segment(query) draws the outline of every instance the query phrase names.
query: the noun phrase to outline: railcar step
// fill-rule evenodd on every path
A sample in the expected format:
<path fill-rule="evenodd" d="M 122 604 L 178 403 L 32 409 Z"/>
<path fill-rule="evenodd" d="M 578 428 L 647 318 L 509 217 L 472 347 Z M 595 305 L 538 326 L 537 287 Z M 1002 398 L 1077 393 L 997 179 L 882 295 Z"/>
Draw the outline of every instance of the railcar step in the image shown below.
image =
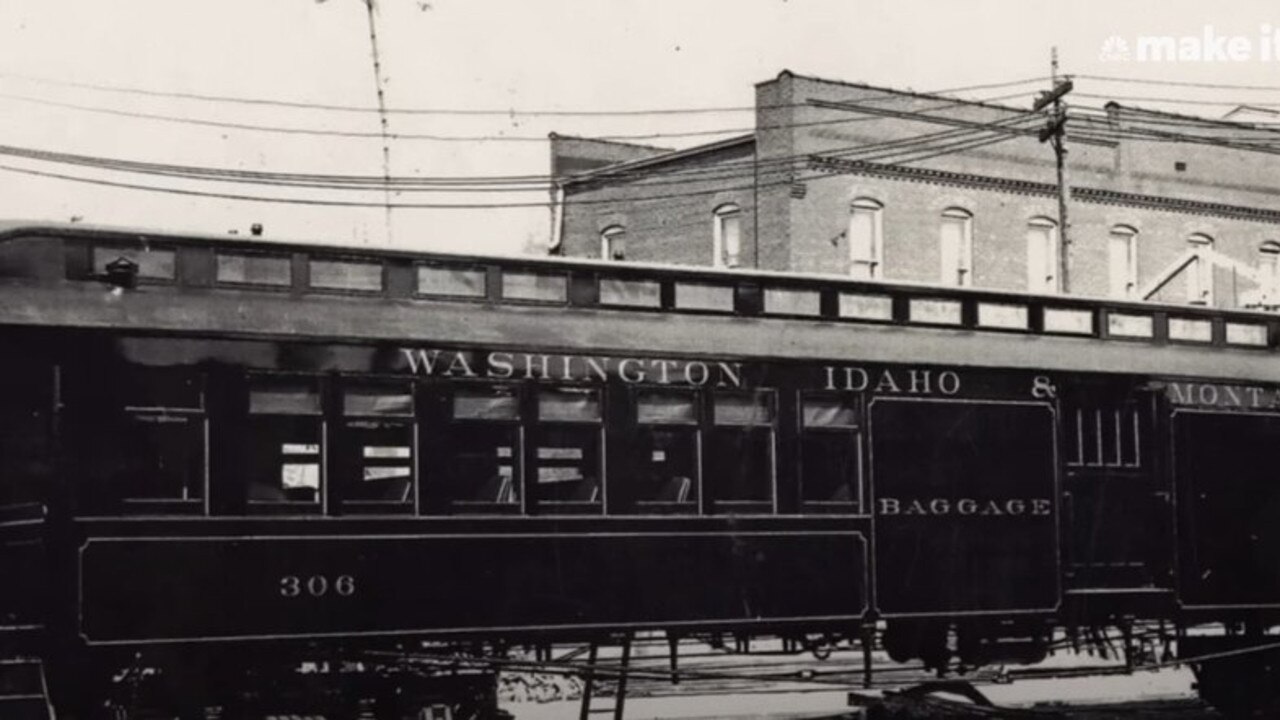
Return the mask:
<path fill-rule="evenodd" d="M 7 720 L 55 720 L 55 715 L 47 695 L 47 685 L 44 673 L 43 663 L 37 659 L 17 657 L 1 657 L 0 662 L 0 718 Z"/>
<path fill-rule="evenodd" d="M 43 696 L 25 697 L 18 697 L 0 697 L 0 716 L 8 720 L 55 720 L 47 700 Z"/>
<path fill-rule="evenodd" d="M 10 696 L 17 696 L 42 695 L 43 691 L 42 664 L 38 661 L 22 660 L 0 662 L 0 699 Z"/>

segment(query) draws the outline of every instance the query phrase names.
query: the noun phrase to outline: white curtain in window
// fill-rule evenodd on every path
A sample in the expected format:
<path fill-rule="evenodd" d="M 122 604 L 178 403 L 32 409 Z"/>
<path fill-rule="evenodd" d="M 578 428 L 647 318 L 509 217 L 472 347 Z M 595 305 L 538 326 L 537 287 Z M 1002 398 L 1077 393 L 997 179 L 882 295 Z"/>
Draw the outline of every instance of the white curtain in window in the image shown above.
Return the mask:
<path fill-rule="evenodd" d="M 1058 276 L 1058 245 L 1056 224 L 1046 219 L 1040 218 L 1030 221 L 1027 232 L 1027 287 L 1030 292 L 1045 293 L 1053 293 L 1059 291 Z"/>
<path fill-rule="evenodd" d="M 720 213 L 717 218 L 720 231 L 721 245 L 721 251 L 720 264 L 727 267 L 737 267 L 740 263 L 740 245 L 741 215 L 735 208 L 733 211 Z"/>
<path fill-rule="evenodd" d="M 1108 243 L 1109 293 L 1112 297 L 1123 298 L 1133 297 L 1137 290 L 1136 247 L 1136 232 L 1126 227 L 1117 227 L 1111 231 Z"/>
<path fill-rule="evenodd" d="M 868 279 L 880 277 L 881 227 L 881 207 L 871 201 L 855 201 L 851 209 L 847 234 L 849 243 L 850 263 L 850 275 L 855 278 Z"/>
<path fill-rule="evenodd" d="M 943 215 L 940 233 L 941 272 L 941 283 L 949 285 L 969 286 L 971 279 L 971 264 L 969 235 L 971 218 L 956 212 Z"/>
<path fill-rule="evenodd" d="M 1185 270 L 1187 278 L 1187 301 L 1191 303 L 1213 305 L 1213 263 L 1207 258 L 1199 258 L 1191 262 Z M 1193 235 L 1188 240 L 1189 249 L 1194 250 L 1211 251 L 1213 247 L 1213 239 L 1203 235 Z"/>

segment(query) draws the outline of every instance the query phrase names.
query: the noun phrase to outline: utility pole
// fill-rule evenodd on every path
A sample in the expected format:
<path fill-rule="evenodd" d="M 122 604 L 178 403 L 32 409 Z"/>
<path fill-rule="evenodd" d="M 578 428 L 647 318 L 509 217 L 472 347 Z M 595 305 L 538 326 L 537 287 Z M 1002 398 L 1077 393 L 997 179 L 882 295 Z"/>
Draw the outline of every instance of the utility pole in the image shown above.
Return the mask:
<path fill-rule="evenodd" d="M 382 68 L 381 55 L 377 31 L 377 13 L 376 0 L 362 0 L 366 6 L 370 40 L 372 60 L 382 145 L 382 158 L 384 190 L 385 224 L 385 241 L 389 244 L 393 242 L 392 214 L 391 162 L 389 132 Z"/>
<path fill-rule="evenodd" d="M 1033 104 L 1033 111 L 1040 111 L 1052 105 L 1046 126 L 1038 135 L 1040 142 L 1051 141 L 1056 158 L 1059 222 L 1059 274 L 1062 292 L 1069 293 L 1070 250 L 1068 208 L 1070 190 L 1067 178 L 1065 135 L 1067 108 L 1062 98 L 1074 88 L 1071 79 L 1059 80 L 1057 46 L 1052 49 L 1051 70 L 1052 88 L 1040 94 Z"/>

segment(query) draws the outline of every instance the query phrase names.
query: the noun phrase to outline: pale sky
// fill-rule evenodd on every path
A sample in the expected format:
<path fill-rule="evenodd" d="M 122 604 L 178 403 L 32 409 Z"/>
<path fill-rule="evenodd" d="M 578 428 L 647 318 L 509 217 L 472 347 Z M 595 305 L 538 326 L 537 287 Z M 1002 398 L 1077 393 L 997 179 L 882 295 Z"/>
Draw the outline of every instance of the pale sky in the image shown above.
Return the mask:
<path fill-rule="evenodd" d="M 751 127 L 751 112 L 671 116 L 579 117 L 522 116 L 521 111 L 749 106 L 755 84 L 788 69 L 804 74 L 926 91 L 1048 75 L 1050 48 L 1058 45 L 1063 73 L 1280 87 L 1280 61 L 1262 59 L 1263 25 L 1280 27 L 1280 6 L 1270 3 L 975 0 L 971 2 L 788 0 L 379 0 L 378 24 L 388 107 L 511 111 L 499 116 L 391 115 L 392 133 L 442 136 L 522 136 L 538 141 L 396 139 L 390 147 L 393 176 L 545 175 L 549 171 L 546 133 L 639 135 Z M 121 160 L 271 172 L 381 175 L 380 139 L 273 132 L 120 116 L 120 112 L 188 118 L 203 122 L 377 134 L 378 114 L 228 103 L 100 91 L 26 79 L 372 108 L 376 101 L 364 0 L 3 0 L 0 4 L 0 145 Z M 268 237 L 382 245 L 388 242 L 382 208 L 321 207 L 188 196 L 83 183 L 0 170 L 0 216 L 217 233 L 264 223 Z M 390 240 L 396 247 L 474 252 L 517 252 L 530 241 L 544 242 L 549 228 L 546 207 L 394 210 Z M 383 193 L 287 188 L 157 177 L 0 155 L 0 166 L 113 182 L 238 195 L 379 203 Z M 1218 35 L 1242 35 L 1254 43 L 1249 59 L 1172 62 L 1102 61 L 1101 47 L 1113 35 L 1132 45 L 1139 36 L 1203 36 L 1207 25 Z M 1149 86 L 1081 80 L 1076 93 L 1278 103 L 1280 92 Z M 441 204 L 545 203 L 546 190 L 520 192 L 400 192 L 393 202 Z M 1177 106 L 1148 102 L 1148 106 L 1219 117 L 1228 107 Z M 681 147 L 727 135 L 644 140 Z M 993 89 L 962 94 L 981 99 L 1010 91 Z M 1079 98 L 1076 102 L 1099 107 L 1105 100 Z"/>

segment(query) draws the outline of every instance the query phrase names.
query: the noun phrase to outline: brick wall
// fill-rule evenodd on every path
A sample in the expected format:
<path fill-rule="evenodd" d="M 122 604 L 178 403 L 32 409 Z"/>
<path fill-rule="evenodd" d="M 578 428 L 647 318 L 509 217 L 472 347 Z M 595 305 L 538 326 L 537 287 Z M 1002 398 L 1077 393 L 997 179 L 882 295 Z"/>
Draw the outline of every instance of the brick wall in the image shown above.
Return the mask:
<path fill-rule="evenodd" d="M 598 257 L 600 231 L 614 223 L 627 227 L 629 259 L 708 264 L 711 260 L 712 210 L 730 200 L 743 207 L 743 265 L 806 272 L 846 273 L 849 267 L 847 228 L 850 201 L 862 196 L 882 203 L 885 279 L 937 283 L 941 275 L 939 237 L 942 211 L 955 206 L 972 213 L 973 286 L 1018 290 L 1027 288 L 1027 226 L 1032 217 L 1058 218 L 1053 150 L 1030 135 L 977 133 L 969 123 L 994 123 L 1035 133 L 1041 122 L 1005 108 L 785 74 L 756 86 L 756 141 L 687 155 L 653 166 L 652 174 L 622 183 L 605 182 L 573 188 L 565 226 L 565 253 Z M 1137 229 L 1139 286 L 1163 271 L 1188 248 L 1187 238 L 1195 232 L 1213 237 L 1217 251 L 1253 265 L 1261 242 L 1280 239 L 1280 156 L 1214 146 L 1212 138 L 1239 136 L 1240 126 L 1199 122 L 1114 105 L 1091 121 L 1072 121 L 1068 157 L 1069 181 L 1074 188 L 1091 190 L 1096 199 L 1075 198 L 1070 205 L 1071 293 L 1102 296 L 1108 293 L 1108 240 L 1112 227 L 1122 224 Z M 1206 144 L 1107 138 L 1104 133 L 1157 127 L 1158 122 L 1181 123 L 1172 129 L 1205 135 Z M 1227 306 L 1254 284 L 1228 270 L 1215 271 L 1215 303 Z M 893 178 L 849 163 L 812 165 L 811 156 L 906 166 L 921 172 Z M 719 167 L 727 172 L 669 186 L 662 191 L 662 178 L 677 180 L 686 169 Z M 1178 277 L 1157 298 L 1180 302 L 1186 299 L 1184 278 Z M 751 158 L 758 162 L 754 178 L 728 169 Z M 675 190 L 682 195 L 655 202 L 638 199 Z M 902 113 L 926 113 L 946 118 L 946 122 L 922 120 Z M 981 147 L 963 147 L 999 136 L 1006 140 Z M 1118 199 L 1115 193 L 1149 196 L 1140 200 Z M 924 157 L 927 153 L 961 148 L 960 152 Z M 917 138 L 934 136 L 925 146 Z"/>
<path fill-rule="evenodd" d="M 754 144 L 748 139 L 688 158 L 669 161 L 654 169 L 639 168 L 627 174 L 625 179 L 567 186 L 562 254 L 566 256 L 600 258 L 600 233 L 611 226 L 622 226 L 626 232 L 626 259 L 632 261 L 708 265 L 712 262 L 714 210 L 733 203 L 741 209 L 741 248 L 743 263 L 750 266 L 754 258 L 755 189 L 754 184 Z"/>

